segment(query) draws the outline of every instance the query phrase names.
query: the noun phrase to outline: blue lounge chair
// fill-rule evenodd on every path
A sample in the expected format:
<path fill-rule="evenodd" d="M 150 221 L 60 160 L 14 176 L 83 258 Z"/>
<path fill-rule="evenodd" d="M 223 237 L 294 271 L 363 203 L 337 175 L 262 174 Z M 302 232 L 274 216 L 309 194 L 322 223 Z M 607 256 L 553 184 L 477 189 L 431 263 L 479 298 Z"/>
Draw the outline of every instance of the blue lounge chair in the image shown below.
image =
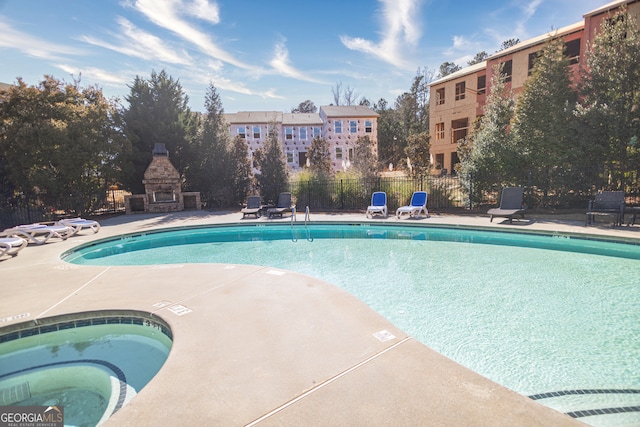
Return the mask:
<path fill-rule="evenodd" d="M 387 203 L 387 196 L 385 192 L 373 192 L 371 200 L 371 205 L 367 209 L 366 213 L 366 217 L 373 217 L 374 214 L 381 214 L 386 218 L 388 214 Z"/>
<path fill-rule="evenodd" d="M 428 211 L 426 206 L 427 204 L 428 195 L 427 192 L 422 191 L 418 191 L 413 193 L 410 204 L 409 206 L 403 206 L 398 208 L 396 212 L 396 216 L 399 220 L 405 213 L 411 218 L 420 218 L 422 212 L 424 212 L 426 218 L 429 216 Z"/>

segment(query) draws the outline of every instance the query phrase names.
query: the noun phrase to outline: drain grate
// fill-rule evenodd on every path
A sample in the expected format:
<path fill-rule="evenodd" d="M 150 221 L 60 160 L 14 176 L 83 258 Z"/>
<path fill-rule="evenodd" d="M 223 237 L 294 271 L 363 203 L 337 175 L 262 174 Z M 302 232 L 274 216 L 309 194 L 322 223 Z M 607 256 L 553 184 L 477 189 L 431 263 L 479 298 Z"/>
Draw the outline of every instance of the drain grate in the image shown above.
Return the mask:
<path fill-rule="evenodd" d="M 0 406 L 8 406 L 13 404 L 27 399 L 31 397 L 29 383 L 25 382 L 5 389 L 0 389 Z"/>

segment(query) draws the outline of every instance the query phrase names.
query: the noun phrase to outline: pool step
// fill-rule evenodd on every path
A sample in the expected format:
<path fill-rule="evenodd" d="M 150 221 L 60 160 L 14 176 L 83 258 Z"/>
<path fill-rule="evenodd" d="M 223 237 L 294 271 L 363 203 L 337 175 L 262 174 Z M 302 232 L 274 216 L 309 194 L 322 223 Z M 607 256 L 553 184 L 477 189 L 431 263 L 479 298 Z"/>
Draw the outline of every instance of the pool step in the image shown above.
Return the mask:
<path fill-rule="evenodd" d="M 640 400 L 637 396 L 640 395 L 640 389 L 579 389 L 575 390 L 565 390 L 553 392 L 536 394 L 527 396 L 534 400 L 542 401 L 541 403 L 561 411 L 574 418 L 579 418 L 603 415 L 626 414 L 636 414 L 640 418 Z M 556 402 L 548 402 L 553 399 Z M 611 401 L 607 396 L 612 397 Z M 576 408 L 568 409 L 573 406 Z M 590 408 L 594 409 L 585 409 L 585 407 Z M 547 398 L 547 402 L 543 401 Z"/>
<path fill-rule="evenodd" d="M 23 401 L 31 397 L 30 387 L 28 382 L 19 384 L 6 388 L 0 390 L 0 406 L 7 406 L 12 405 L 15 403 Z"/>

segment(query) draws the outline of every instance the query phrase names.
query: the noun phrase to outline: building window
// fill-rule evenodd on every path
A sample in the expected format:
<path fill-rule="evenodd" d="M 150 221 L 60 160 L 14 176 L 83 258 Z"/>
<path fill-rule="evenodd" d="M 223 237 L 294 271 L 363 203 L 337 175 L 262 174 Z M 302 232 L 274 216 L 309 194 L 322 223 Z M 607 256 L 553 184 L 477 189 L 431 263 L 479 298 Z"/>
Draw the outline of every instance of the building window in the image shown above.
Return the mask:
<path fill-rule="evenodd" d="M 512 60 L 508 60 L 503 63 L 502 71 L 501 75 L 503 76 L 504 80 L 504 82 L 511 82 L 512 78 Z"/>
<path fill-rule="evenodd" d="M 439 140 L 444 140 L 445 136 L 445 129 L 443 121 L 442 123 L 436 123 L 436 128 L 435 126 L 436 134 L 436 139 Z"/>
<path fill-rule="evenodd" d="M 305 127 L 300 127 L 299 130 L 299 139 L 302 140 L 307 140 L 307 128 Z"/>
<path fill-rule="evenodd" d="M 365 120 L 365 133 L 372 133 L 373 123 L 371 120 Z"/>
<path fill-rule="evenodd" d="M 445 102 L 445 89 L 443 88 L 441 88 L 436 90 L 436 104 L 439 105 L 443 105 Z"/>
<path fill-rule="evenodd" d="M 465 99 L 465 96 L 466 84 L 463 80 L 463 82 L 456 83 L 455 88 L 455 100 L 461 100 Z"/>
<path fill-rule="evenodd" d="M 313 127 L 313 138 L 320 137 L 321 137 L 321 128 L 319 127 Z"/>
<path fill-rule="evenodd" d="M 287 151 L 286 154 L 287 159 L 287 163 L 293 163 L 294 161 L 294 156 L 293 152 L 289 151 Z"/>
<path fill-rule="evenodd" d="M 343 158 L 343 154 L 342 147 L 336 147 L 335 150 L 335 156 L 336 160 L 342 160 Z"/>
<path fill-rule="evenodd" d="M 340 120 L 336 120 L 334 126 L 335 127 L 334 130 L 336 134 L 341 134 L 342 132 L 342 121 Z"/>
<path fill-rule="evenodd" d="M 247 138 L 246 137 L 246 131 L 244 126 L 240 126 L 242 127 L 238 127 L 238 136 L 243 139 Z"/>
<path fill-rule="evenodd" d="M 564 52 L 565 56 L 569 59 L 569 64 L 571 65 L 579 63 L 580 53 L 580 49 L 581 39 L 577 39 L 570 41 L 566 42 L 564 46 Z"/>
<path fill-rule="evenodd" d="M 486 75 L 481 75 L 483 76 L 478 76 L 477 81 L 477 92 L 478 94 L 482 94 L 486 93 Z"/>
<path fill-rule="evenodd" d="M 357 133 L 357 121 L 355 120 L 350 120 L 349 123 L 349 132 L 353 134 L 356 133 Z"/>
<path fill-rule="evenodd" d="M 435 157 L 435 168 L 439 170 L 443 169 L 444 167 L 444 155 L 443 153 L 441 154 L 436 154 Z"/>
<path fill-rule="evenodd" d="M 348 156 L 347 160 L 352 161 L 353 161 L 354 157 L 354 148 L 348 148 Z"/>
<path fill-rule="evenodd" d="M 292 140 L 293 138 L 293 128 L 291 127 L 285 127 L 285 139 L 288 140 Z"/>
<path fill-rule="evenodd" d="M 253 138 L 256 139 L 260 139 L 261 137 L 261 135 L 260 126 L 253 126 Z"/>

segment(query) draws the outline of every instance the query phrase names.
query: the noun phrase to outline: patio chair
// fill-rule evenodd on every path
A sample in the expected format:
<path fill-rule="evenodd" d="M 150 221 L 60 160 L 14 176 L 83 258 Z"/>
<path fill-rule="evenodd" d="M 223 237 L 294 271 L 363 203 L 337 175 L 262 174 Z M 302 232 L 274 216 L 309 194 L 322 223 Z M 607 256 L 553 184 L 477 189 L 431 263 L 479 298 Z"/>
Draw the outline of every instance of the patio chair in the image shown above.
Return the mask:
<path fill-rule="evenodd" d="M 259 217 L 262 208 L 261 197 L 257 195 L 247 197 L 247 202 L 245 207 L 241 209 L 242 214 L 244 219 L 248 215 L 253 215 L 257 218 Z"/>
<path fill-rule="evenodd" d="M 624 220 L 625 206 L 625 191 L 600 191 L 595 195 L 595 199 L 589 201 L 585 225 L 589 225 L 595 223 L 595 216 L 608 215 L 613 216 L 614 220 L 613 227 L 621 226 Z M 635 222 L 635 217 L 632 221 Z"/>
<path fill-rule="evenodd" d="M 0 257 L 5 255 L 17 256 L 18 252 L 28 245 L 28 241 L 20 237 L 4 237 L 0 239 Z"/>
<path fill-rule="evenodd" d="M 26 240 L 30 243 L 41 245 L 45 243 L 52 238 L 59 238 L 65 241 L 69 236 L 73 235 L 73 229 L 70 227 L 62 225 L 50 225 L 35 223 L 36 224 L 22 225 L 7 229 L 0 233 L 0 237 L 20 237 Z"/>
<path fill-rule="evenodd" d="M 282 217 L 284 212 L 292 212 L 292 216 L 295 211 L 295 206 L 292 202 L 292 196 L 290 192 L 284 192 L 279 194 L 278 201 L 276 207 L 269 208 L 267 211 L 268 217 L 269 218 L 276 216 Z"/>
<path fill-rule="evenodd" d="M 386 218 L 388 214 L 387 203 L 387 196 L 385 192 L 380 191 L 372 193 L 371 204 L 366 211 L 366 217 L 370 217 L 372 218 L 374 214 L 378 214 L 382 215 Z"/>
<path fill-rule="evenodd" d="M 409 206 L 403 206 L 399 207 L 396 211 L 396 216 L 399 220 L 404 214 L 408 214 L 408 218 L 420 218 L 422 212 L 424 211 L 425 217 L 429 217 L 428 211 L 426 206 L 427 204 L 428 194 L 424 191 L 418 191 L 413 193 Z"/>
<path fill-rule="evenodd" d="M 88 220 L 83 218 L 76 218 L 62 219 L 55 224 L 69 227 L 73 229 L 72 236 L 78 233 L 84 229 L 90 229 L 94 234 L 99 232 L 100 228 L 100 224 L 96 221 L 92 220 Z"/>
<path fill-rule="evenodd" d="M 512 223 L 513 217 L 519 215 L 524 219 L 524 212 L 526 208 L 523 207 L 523 188 L 519 187 L 505 187 L 502 191 L 499 207 L 490 209 L 487 213 L 490 215 L 490 221 L 491 223 L 494 217 L 504 217 L 509 219 L 509 223 Z"/>

